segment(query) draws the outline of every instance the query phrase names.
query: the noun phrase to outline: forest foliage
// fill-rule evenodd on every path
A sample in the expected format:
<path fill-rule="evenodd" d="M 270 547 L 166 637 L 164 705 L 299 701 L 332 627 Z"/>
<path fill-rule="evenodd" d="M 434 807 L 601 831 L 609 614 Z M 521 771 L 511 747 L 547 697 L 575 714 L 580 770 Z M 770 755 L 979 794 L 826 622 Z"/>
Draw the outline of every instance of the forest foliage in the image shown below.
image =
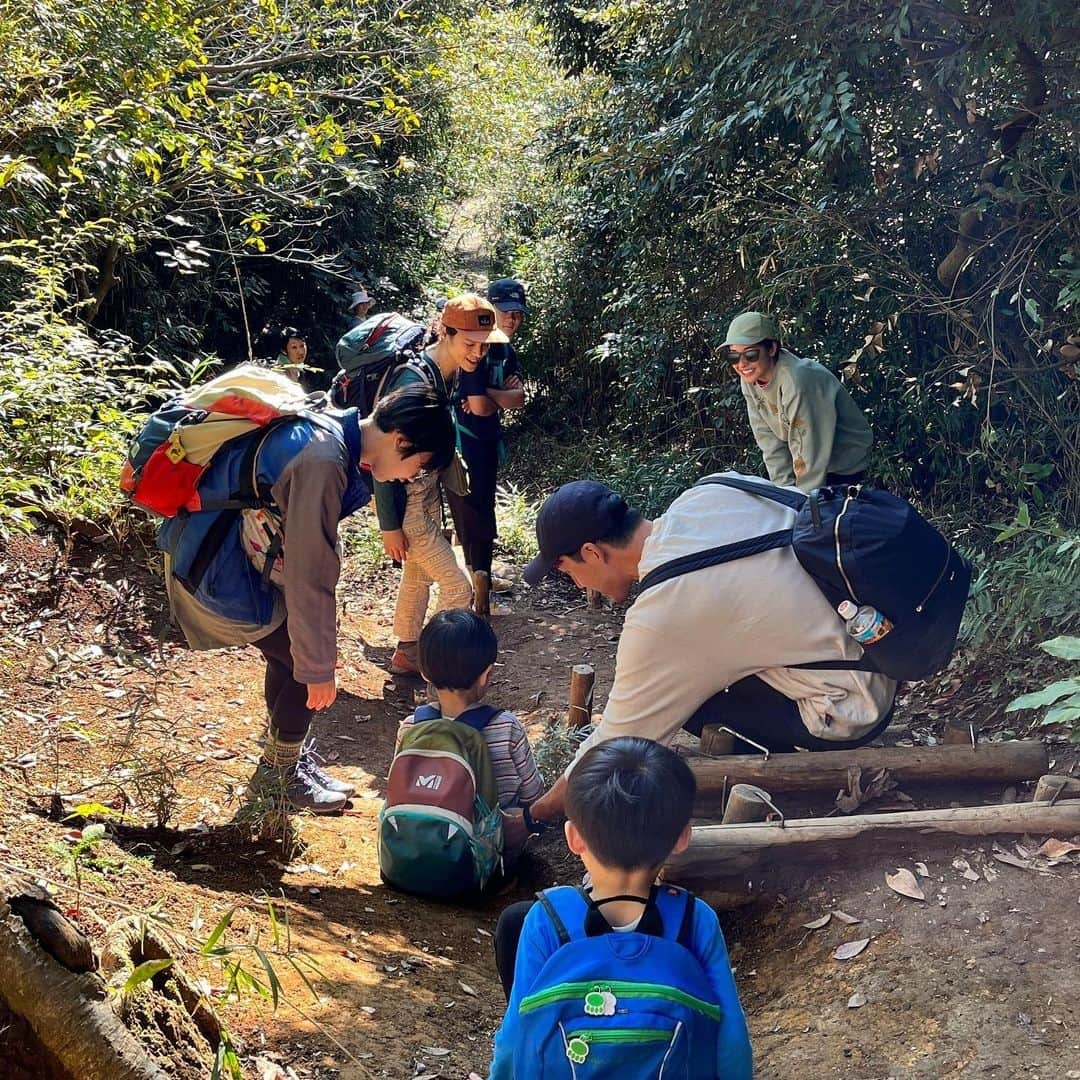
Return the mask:
<path fill-rule="evenodd" d="M 877 2 L 873 1 L 581 3 L 536 0 L 564 65 L 586 76 L 579 105 L 548 133 L 548 162 L 555 176 L 532 248 L 517 269 L 534 284 L 532 371 L 562 415 L 662 459 L 671 482 L 657 479 L 658 504 L 704 466 L 743 463 L 758 469 L 735 380 L 717 355 L 727 321 L 740 310 L 757 306 L 778 315 L 790 346 L 840 373 L 878 431 L 875 471 L 887 484 L 945 507 L 994 517 L 1002 503 L 1049 504 L 1074 524 L 1080 512 L 1080 244 L 1080 205 L 1077 200 L 1078 21 L 1074 4 L 1061 0 Z"/>
<path fill-rule="evenodd" d="M 528 283 L 531 309 L 522 339 L 532 401 L 513 434 L 521 445 L 515 476 L 532 492 L 586 471 L 615 482 L 653 512 L 705 469 L 732 466 L 761 470 L 735 380 L 718 355 L 724 326 L 737 310 L 762 306 L 779 317 L 790 345 L 839 372 L 877 430 L 876 475 L 929 506 L 988 567 L 1038 558 L 1073 577 L 1080 498 L 1080 379 L 1077 17 L 1066 0 L 746 3 L 509 0 L 475 9 L 456 0 L 230 0 L 210 8 L 184 0 L 104 4 L 0 2 L 0 99 L 0 350 L 0 528 L 33 506 L 106 520 L 119 505 L 113 479 L 129 430 L 150 396 L 192 380 L 211 363 L 275 353 L 274 331 L 287 323 L 307 330 L 316 362 L 328 362 L 353 281 L 375 290 L 382 306 L 418 311 L 436 292 L 463 286 L 468 275 L 448 258 L 446 238 L 469 217 L 491 254 L 490 274 L 516 273 Z M 982 552 L 995 536 L 1006 546 L 996 555 Z"/>
<path fill-rule="evenodd" d="M 354 281 L 364 283 L 391 302 L 417 293 L 439 251 L 433 215 L 442 197 L 441 171 L 423 167 L 443 152 L 447 89 L 443 58 L 454 47 L 466 5 L 451 0 L 386 3 L 375 0 L 230 0 L 210 7 L 185 0 L 121 0 L 108 4 L 11 0 L 0 6 L 0 101 L 0 284 L 0 351 L 0 504 L 9 522 L 25 502 L 98 515 L 116 503 L 113 481 L 124 437 L 148 390 L 162 383 L 187 384 L 214 354 L 233 360 L 276 352 L 272 333 L 285 324 L 300 325 L 326 353 L 343 328 L 345 300 Z"/>

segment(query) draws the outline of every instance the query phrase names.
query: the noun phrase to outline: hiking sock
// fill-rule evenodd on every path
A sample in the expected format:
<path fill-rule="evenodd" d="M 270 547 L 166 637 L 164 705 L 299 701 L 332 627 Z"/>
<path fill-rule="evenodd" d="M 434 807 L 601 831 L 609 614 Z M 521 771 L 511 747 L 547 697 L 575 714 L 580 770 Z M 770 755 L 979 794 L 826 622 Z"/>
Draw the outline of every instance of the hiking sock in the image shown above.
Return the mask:
<path fill-rule="evenodd" d="M 262 762 L 270 767 L 283 770 L 291 768 L 297 764 L 303 744 L 303 738 L 295 742 L 283 740 L 276 728 L 271 725 L 264 743 L 262 757 Z"/>

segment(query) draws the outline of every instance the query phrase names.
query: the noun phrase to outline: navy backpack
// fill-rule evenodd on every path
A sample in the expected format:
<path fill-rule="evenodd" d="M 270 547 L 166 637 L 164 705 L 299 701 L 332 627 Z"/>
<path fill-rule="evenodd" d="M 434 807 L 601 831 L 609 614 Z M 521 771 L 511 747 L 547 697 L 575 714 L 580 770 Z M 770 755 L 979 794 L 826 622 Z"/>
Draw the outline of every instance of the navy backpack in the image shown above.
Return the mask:
<path fill-rule="evenodd" d="M 536 1080 L 624 1077 L 636 1080 L 677 1076 L 686 1080 L 716 1080 L 717 1056 L 723 1014 L 704 967 L 691 950 L 695 897 L 690 893 L 667 885 L 654 887 L 636 932 L 613 932 L 582 889 L 563 887 L 538 892 L 538 900 L 555 927 L 560 947 L 548 958 L 519 1006 L 519 1038 L 514 1049 L 514 1076 Z M 649 931 L 641 929 L 650 915 L 656 925 Z"/>
<path fill-rule="evenodd" d="M 761 481 L 728 475 L 703 477 L 694 487 L 711 484 L 732 488 L 785 505 L 796 512 L 794 527 L 681 557 L 654 569 L 640 582 L 643 590 L 680 575 L 787 545 L 835 610 L 844 600 L 873 606 L 893 623 L 891 632 L 867 648 L 859 661 L 823 660 L 795 666 L 802 668 L 863 670 L 879 672 L 897 680 L 918 681 L 941 671 L 952 655 L 969 588 L 971 568 L 951 544 L 906 501 L 882 490 L 855 484 L 816 488 L 810 495 Z"/>

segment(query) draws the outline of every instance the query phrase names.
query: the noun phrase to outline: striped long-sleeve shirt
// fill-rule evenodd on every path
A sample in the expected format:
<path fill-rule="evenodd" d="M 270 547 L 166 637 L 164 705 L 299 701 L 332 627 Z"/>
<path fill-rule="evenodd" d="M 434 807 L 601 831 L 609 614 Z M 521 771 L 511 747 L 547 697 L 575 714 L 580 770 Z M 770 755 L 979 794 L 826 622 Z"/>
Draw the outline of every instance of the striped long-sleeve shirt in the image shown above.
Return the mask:
<path fill-rule="evenodd" d="M 489 749 L 497 787 L 500 809 L 507 810 L 529 805 L 545 791 L 544 781 L 538 769 L 523 724 L 513 713 L 503 710 L 493 717 L 483 729 L 483 734 Z M 415 721 L 414 715 L 409 715 L 399 726 L 395 748 L 395 754 L 405 732 Z M 445 719 L 456 719 L 448 716 L 444 713 Z"/>

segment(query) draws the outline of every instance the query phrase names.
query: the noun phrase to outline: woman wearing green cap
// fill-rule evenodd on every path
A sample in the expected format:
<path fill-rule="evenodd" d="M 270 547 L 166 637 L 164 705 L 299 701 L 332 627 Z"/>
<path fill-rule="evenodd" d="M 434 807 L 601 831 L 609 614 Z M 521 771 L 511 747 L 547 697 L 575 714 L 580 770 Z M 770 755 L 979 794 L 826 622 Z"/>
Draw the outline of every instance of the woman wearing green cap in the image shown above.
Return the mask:
<path fill-rule="evenodd" d="M 779 485 L 795 486 L 807 492 L 826 484 L 857 483 L 864 479 L 873 440 L 870 424 L 839 379 L 818 362 L 800 357 L 782 347 L 776 323 L 766 315 L 753 311 L 740 314 L 730 324 L 724 345 L 727 358 L 739 376 L 753 434 L 762 452 L 769 479 Z"/>

